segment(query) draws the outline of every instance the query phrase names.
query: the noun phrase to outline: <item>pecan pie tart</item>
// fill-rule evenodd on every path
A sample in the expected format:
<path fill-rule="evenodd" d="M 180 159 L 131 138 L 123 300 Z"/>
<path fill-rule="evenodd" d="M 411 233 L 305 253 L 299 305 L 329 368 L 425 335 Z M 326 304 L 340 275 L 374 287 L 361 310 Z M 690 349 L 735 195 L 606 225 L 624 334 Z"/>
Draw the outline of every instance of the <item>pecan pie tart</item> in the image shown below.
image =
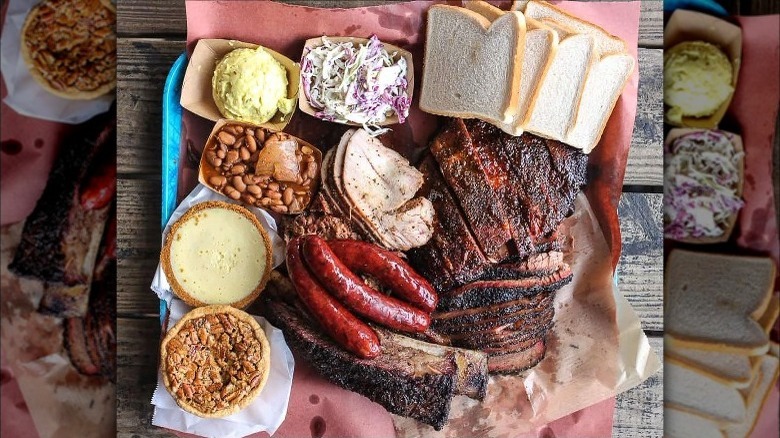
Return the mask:
<path fill-rule="evenodd" d="M 230 306 L 215 305 L 197 308 L 186 314 L 166 335 L 161 345 L 161 370 L 165 386 L 180 407 L 189 413 L 206 418 L 219 418 L 231 415 L 246 407 L 262 390 L 268 377 L 270 366 L 270 345 L 261 326 L 251 315 Z"/>
<path fill-rule="evenodd" d="M 115 10 L 106 6 L 101 0 L 45 0 L 31 9 L 26 19 L 21 36 L 21 53 L 32 75 L 41 86 L 51 93 L 64 98 L 76 100 L 84 100 L 93 99 L 108 93 L 116 87 L 116 59 Z"/>

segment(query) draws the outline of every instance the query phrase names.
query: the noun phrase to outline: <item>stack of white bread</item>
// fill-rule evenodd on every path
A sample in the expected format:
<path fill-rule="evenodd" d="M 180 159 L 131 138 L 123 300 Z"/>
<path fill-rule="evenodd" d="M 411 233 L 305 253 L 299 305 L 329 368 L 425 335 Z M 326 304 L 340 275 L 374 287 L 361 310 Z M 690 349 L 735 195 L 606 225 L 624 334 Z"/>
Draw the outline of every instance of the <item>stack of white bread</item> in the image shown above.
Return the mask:
<path fill-rule="evenodd" d="M 420 100 L 421 110 L 434 114 L 462 118 L 478 118 L 495 125 L 511 135 L 518 136 L 526 131 L 543 137 L 560 141 L 588 153 L 597 145 L 614 107 L 634 68 L 634 58 L 627 51 L 625 42 L 597 26 L 569 14 L 544 1 L 515 1 L 510 11 L 502 10 L 484 1 L 463 1 L 464 7 L 433 5 L 428 12 L 426 46 Z"/>
<path fill-rule="evenodd" d="M 665 436 L 672 438 L 746 437 L 751 434 L 764 402 L 778 378 L 778 344 L 770 341 L 769 334 L 780 312 L 778 297 L 774 294 L 775 266 L 770 258 L 724 255 L 694 252 L 677 249 L 668 257 L 665 287 L 665 359 L 664 410 Z"/>

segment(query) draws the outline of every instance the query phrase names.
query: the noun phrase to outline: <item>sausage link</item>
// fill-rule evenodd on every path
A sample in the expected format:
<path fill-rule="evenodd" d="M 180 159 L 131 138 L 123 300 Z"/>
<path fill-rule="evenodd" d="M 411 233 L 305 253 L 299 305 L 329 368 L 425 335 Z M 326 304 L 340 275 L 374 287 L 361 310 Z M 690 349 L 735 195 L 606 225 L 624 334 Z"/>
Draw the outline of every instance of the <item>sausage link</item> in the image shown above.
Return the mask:
<path fill-rule="evenodd" d="M 305 265 L 301 255 L 301 238 L 295 238 L 288 244 L 286 261 L 289 274 L 297 293 L 304 305 L 329 335 L 340 345 L 348 351 L 364 359 L 376 358 L 380 353 L 380 344 L 376 333 L 365 323 L 361 321 L 342 305 L 317 283 Z"/>
<path fill-rule="evenodd" d="M 366 285 L 358 276 L 353 273 L 339 260 L 325 241 L 316 235 L 303 236 L 302 254 L 313 274 L 325 288 L 349 308 L 358 314 L 372 321 L 400 331 L 415 332 L 424 332 L 430 324 L 430 316 L 409 304 L 392 297 L 384 295 Z"/>
<path fill-rule="evenodd" d="M 369 275 L 375 278 L 380 284 L 425 312 L 433 312 L 438 304 L 438 296 L 435 290 L 427 280 L 418 274 L 402 259 L 392 252 L 370 243 L 356 240 L 332 240 L 327 243 L 339 259 L 352 271 L 360 275 Z"/>
<path fill-rule="evenodd" d="M 90 176 L 80 190 L 80 204 L 87 210 L 98 210 L 108 205 L 115 196 L 116 188 L 116 163 L 103 163 L 100 167 L 94 174 Z"/>

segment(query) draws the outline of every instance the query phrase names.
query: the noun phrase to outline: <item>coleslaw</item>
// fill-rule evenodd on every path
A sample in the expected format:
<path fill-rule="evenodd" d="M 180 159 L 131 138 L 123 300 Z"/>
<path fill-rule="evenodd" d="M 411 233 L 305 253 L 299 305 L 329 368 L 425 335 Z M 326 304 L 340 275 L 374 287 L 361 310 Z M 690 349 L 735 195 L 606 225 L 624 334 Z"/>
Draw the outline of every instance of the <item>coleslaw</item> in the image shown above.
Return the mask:
<path fill-rule="evenodd" d="M 740 210 L 744 203 L 737 193 L 740 185 L 740 169 L 743 152 L 737 151 L 732 143 L 730 134 L 720 131 L 697 131 L 679 137 L 665 148 L 664 197 L 664 232 L 666 237 L 677 239 L 721 236 L 728 226 L 729 218 Z"/>
<path fill-rule="evenodd" d="M 402 56 L 395 60 L 396 54 L 387 52 L 378 38 L 372 34 L 367 44 L 360 44 L 357 48 L 350 42 L 335 43 L 323 35 L 322 45 L 305 50 L 301 63 L 301 75 L 304 94 L 309 104 L 317 111 L 316 116 L 324 120 L 342 123 L 349 122 L 359 124 L 374 137 L 390 130 L 379 126 L 395 112 L 401 124 L 408 117 L 411 101 L 407 92 L 407 62 Z"/>

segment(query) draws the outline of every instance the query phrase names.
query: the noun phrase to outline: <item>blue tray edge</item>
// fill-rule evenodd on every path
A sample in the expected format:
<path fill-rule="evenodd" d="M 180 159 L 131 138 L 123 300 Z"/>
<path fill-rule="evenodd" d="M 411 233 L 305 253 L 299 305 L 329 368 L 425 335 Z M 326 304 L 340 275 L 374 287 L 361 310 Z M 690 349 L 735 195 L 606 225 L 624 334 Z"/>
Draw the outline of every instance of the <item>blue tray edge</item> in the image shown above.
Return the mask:
<path fill-rule="evenodd" d="M 173 64 L 166 78 L 163 91 L 162 108 L 162 180 L 161 230 L 164 228 L 176 206 L 178 183 L 182 122 L 182 108 L 180 104 L 181 90 L 187 63 L 187 53 L 182 53 Z M 163 323 L 167 310 L 167 305 L 164 300 L 160 300 L 160 322 Z"/>

